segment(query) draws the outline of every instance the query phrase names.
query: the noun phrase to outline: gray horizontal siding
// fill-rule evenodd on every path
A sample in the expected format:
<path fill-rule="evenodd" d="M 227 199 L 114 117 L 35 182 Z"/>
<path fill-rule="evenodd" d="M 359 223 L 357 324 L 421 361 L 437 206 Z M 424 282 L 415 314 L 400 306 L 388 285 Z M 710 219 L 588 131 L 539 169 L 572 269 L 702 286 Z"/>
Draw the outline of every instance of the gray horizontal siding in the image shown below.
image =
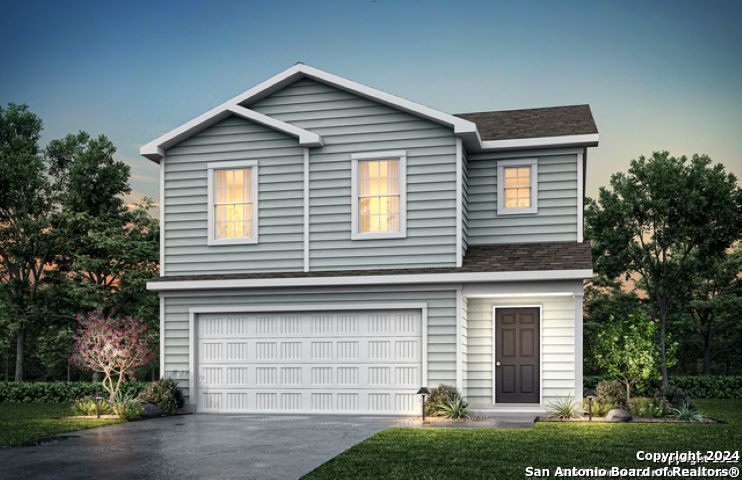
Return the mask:
<path fill-rule="evenodd" d="M 165 215 L 164 228 L 165 248 L 164 269 L 168 275 L 260 271 L 303 270 L 303 150 L 294 138 L 240 118 L 231 117 L 205 130 L 169 149 L 165 157 Z M 207 246 L 207 162 L 231 160 L 257 160 L 259 168 L 258 224 L 259 232 L 259 244 Z"/>
<path fill-rule="evenodd" d="M 171 293 L 164 294 L 165 329 L 163 337 L 166 376 L 177 379 L 187 394 L 189 373 L 189 309 L 195 307 L 228 306 L 280 305 L 377 303 L 381 304 L 406 303 L 426 303 L 428 308 L 428 376 L 430 385 L 446 384 L 455 385 L 456 343 L 456 290 L 449 287 L 396 287 L 338 287 L 334 288 L 294 288 Z"/>
<path fill-rule="evenodd" d="M 456 190 L 455 137 L 450 129 L 321 83 L 303 79 L 249 106 L 262 113 L 316 132 L 323 137 L 324 146 L 310 150 L 310 269 L 317 270 L 454 265 L 456 260 Z M 407 156 L 407 238 L 380 240 L 351 240 L 351 153 L 405 149 Z"/>
<path fill-rule="evenodd" d="M 468 245 L 531 242 L 556 241 L 577 241 L 577 155 L 538 156 L 538 213 L 518 215 L 497 215 L 497 161 L 486 154 L 469 155 L 468 162 L 467 189 L 468 201 L 466 218 L 468 227 Z"/>

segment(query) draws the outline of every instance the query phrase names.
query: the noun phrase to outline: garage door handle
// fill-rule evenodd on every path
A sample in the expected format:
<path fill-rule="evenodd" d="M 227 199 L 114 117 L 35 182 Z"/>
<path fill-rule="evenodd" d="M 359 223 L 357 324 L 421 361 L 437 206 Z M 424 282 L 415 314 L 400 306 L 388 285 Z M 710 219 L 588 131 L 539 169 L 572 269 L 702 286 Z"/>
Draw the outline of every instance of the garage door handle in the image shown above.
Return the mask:
<path fill-rule="evenodd" d="M 496 361 L 495 365 L 499 367 L 500 365 L 501 367 L 501 363 L 500 361 Z"/>

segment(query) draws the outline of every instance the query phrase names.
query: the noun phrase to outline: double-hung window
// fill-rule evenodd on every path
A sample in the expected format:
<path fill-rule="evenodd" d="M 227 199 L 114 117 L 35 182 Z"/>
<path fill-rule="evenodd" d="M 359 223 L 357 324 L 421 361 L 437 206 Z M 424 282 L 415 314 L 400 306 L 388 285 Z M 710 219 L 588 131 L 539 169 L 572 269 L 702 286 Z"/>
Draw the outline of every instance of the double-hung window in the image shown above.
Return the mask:
<path fill-rule="evenodd" d="M 228 162 L 209 163 L 207 167 L 208 173 L 208 245 L 231 244 L 241 244 L 258 243 L 258 167 L 256 161 L 234 161 Z"/>
<path fill-rule="evenodd" d="M 497 162 L 497 214 L 521 214 L 538 213 L 538 176 L 536 159 L 519 159 L 517 160 L 502 160 Z"/>
<path fill-rule="evenodd" d="M 406 234 L 406 153 L 402 151 L 352 154 L 352 226 L 351 239 L 405 238 Z"/>

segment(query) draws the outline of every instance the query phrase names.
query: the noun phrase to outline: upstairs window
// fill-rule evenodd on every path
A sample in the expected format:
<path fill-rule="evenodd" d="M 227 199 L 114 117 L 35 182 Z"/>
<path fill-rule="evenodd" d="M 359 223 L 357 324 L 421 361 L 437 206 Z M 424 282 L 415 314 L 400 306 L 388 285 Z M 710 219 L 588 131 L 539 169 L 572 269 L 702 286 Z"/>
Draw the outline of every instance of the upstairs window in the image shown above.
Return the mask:
<path fill-rule="evenodd" d="M 406 152 L 396 152 L 382 152 L 370 154 L 353 154 L 352 159 L 352 189 L 353 193 L 352 224 L 352 239 L 404 238 L 406 234 Z"/>
<path fill-rule="evenodd" d="M 258 218 L 257 199 L 258 188 L 257 175 L 257 164 L 253 161 L 244 162 L 221 162 L 208 164 L 208 206 L 209 245 L 249 243 L 257 243 L 257 222 Z"/>
<path fill-rule="evenodd" d="M 538 192 L 537 159 L 523 159 L 521 160 L 507 160 L 498 162 L 497 199 L 497 214 L 522 214 L 537 213 Z"/>

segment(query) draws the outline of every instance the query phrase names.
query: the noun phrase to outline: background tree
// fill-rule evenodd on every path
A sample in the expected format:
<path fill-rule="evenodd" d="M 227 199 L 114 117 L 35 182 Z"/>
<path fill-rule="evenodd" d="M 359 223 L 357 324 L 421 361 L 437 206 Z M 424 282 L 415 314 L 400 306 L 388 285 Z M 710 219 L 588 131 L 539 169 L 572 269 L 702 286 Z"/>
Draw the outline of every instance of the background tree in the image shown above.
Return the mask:
<path fill-rule="evenodd" d="M 55 223 L 57 219 L 58 184 L 50 172 L 41 155 L 38 143 L 42 127 L 42 121 L 24 105 L 9 104 L 6 109 L 0 108 L 0 175 L 3 183 L 0 189 L 0 259 L 4 266 L 0 273 L 0 302 L 6 313 L 7 326 L 16 339 L 15 381 L 23 381 L 24 351 L 27 330 L 40 321 L 43 312 L 38 298 L 56 252 Z"/>
<path fill-rule="evenodd" d="M 718 355 L 739 347 L 736 341 L 731 345 L 714 349 L 715 337 L 721 333 L 728 334 L 735 324 L 739 324 L 742 318 L 742 280 L 739 275 L 742 270 L 742 253 L 738 245 L 721 259 L 715 257 L 697 260 L 693 270 L 695 274 L 692 280 L 688 305 L 691 318 L 702 339 L 702 349 L 703 355 L 702 372 L 708 376 L 711 372 L 711 363 L 714 357 Z"/>
<path fill-rule="evenodd" d="M 742 197 L 734 175 L 727 173 L 721 164 L 712 165 L 709 157 L 695 154 L 690 161 L 685 157 L 671 157 L 668 152 L 656 152 L 649 158 L 642 156 L 632 161 L 628 172 L 613 174 L 610 182 L 611 188 L 600 188 L 598 201 L 589 200 L 586 212 L 587 236 L 592 241 L 594 269 L 608 278 L 638 276 L 637 286 L 647 291 L 652 318 L 658 322 L 660 367 L 663 386 L 667 387 L 667 321 L 672 308 L 677 308 L 687 293 L 692 275 L 690 266 L 695 259 L 718 258 L 738 238 L 740 227 L 740 208 Z"/>

